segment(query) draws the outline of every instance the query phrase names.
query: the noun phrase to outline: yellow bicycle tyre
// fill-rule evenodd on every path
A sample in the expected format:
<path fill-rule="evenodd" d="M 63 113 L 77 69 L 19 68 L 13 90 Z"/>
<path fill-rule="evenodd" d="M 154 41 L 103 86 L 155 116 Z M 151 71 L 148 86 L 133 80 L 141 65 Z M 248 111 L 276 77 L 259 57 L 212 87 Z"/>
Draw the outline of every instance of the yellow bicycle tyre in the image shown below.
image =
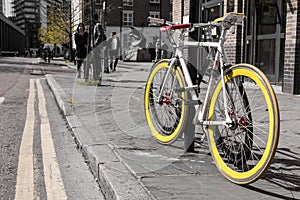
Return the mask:
<path fill-rule="evenodd" d="M 157 141 L 162 144 L 169 144 L 173 142 L 180 136 L 185 125 L 187 116 L 188 108 L 186 104 L 187 93 L 182 91 L 179 94 L 179 98 L 181 102 L 180 111 L 180 116 L 178 116 L 178 123 L 176 123 L 170 132 L 166 134 L 166 132 L 163 127 L 156 125 L 159 123 L 158 120 L 159 114 L 155 113 L 154 112 L 151 107 L 155 103 L 152 98 L 152 92 L 153 82 L 156 77 L 160 73 L 164 72 L 169 68 L 168 63 L 169 65 L 170 60 L 164 59 L 155 64 L 152 68 L 147 81 L 145 89 L 144 97 L 145 117 L 152 134 Z M 180 88 L 184 88 L 186 84 L 183 74 L 179 66 L 171 70 L 171 74 L 175 75 L 178 84 Z M 162 83 L 157 83 L 160 84 Z"/>
<path fill-rule="evenodd" d="M 213 126 L 208 126 L 208 137 L 210 149 L 216 165 L 219 171 L 230 181 L 242 185 L 251 183 L 259 179 L 269 167 L 276 152 L 279 136 L 279 112 L 277 100 L 271 84 L 265 75 L 257 68 L 248 64 L 239 64 L 231 67 L 225 74 L 224 79 L 226 83 L 238 77 L 243 77 L 254 84 L 258 90 L 252 89 L 255 92 L 261 91 L 261 101 L 265 100 L 267 109 L 262 113 L 268 113 L 266 119 L 268 119 L 269 123 L 266 127 L 268 129 L 266 139 L 265 149 L 262 148 L 257 150 L 256 143 L 253 144 L 253 152 L 254 156 L 251 156 L 253 160 L 256 159 L 257 152 L 263 150 L 261 157 L 257 157 L 257 163 L 247 170 L 237 170 L 230 161 L 225 155 L 229 153 L 225 153 L 220 150 L 215 131 L 218 130 L 218 133 L 224 133 L 228 134 L 229 130 L 221 132 Z M 216 108 L 219 96 L 222 92 L 222 81 L 219 80 L 212 95 L 211 102 L 208 114 L 208 120 L 213 120 L 216 116 L 215 112 L 219 112 Z M 253 140 L 260 135 L 265 135 L 262 133 L 255 134 L 261 130 L 254 127 L 253 135 Z M 257 98 L 249 96 L 254 102 Z M 257 122 L 251 122 L 251 127 L 255 123 L 261 125 Z M 254 107 L 251 112 L 257 112 Z M 244 169 L 247 163 L 242 163 Z M 253 121 L 256 120 L 253 116 Z M 256 147 L 256 154 L 255 152 Z"/>

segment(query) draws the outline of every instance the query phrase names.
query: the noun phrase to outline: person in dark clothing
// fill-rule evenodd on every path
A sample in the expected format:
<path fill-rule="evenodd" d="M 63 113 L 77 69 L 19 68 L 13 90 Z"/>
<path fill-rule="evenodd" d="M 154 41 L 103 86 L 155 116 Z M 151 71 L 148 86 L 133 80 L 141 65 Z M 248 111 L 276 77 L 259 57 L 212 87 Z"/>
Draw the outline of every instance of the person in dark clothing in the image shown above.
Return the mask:
<path fill-rule="evenodd" d="M 98 14 L 95 14 L 94 17 L 94 24 L 95 22 L 94 31 L 94 46 L 97 46 L 98 45 L 107 39 L 105 33 L 105 31 L 103 27 L 100 23 L 99 21 L 99 17 Z"/>
<path fill-rule="evenodd" d="M 109 54 L 110 62 L 110 68 L 112 71 L 116 71 L 116 68 L 120 54 L 119 51 L 120 51 L 121 43 L 118 37 L 116 37 L 116 32 L 112 32 L 111 38 L 109 38 L 107 42 L 107 46 Z M 107 74 L 109 71 L 108 66 L 105 71 Z"/>
<path fill-rule="evenodd" d="M 89 33 L 85 32 L 85 27 L 83 23 L 79 23 L 77 30 L 75 34 L 76 53 L 76 57 L 75 57 L 77 64 L 77 78 L 81 78 L 81 67 L 83 62 L 87 55 L 88 41 L 88 34 Z"/>
<path fill-rule="evenodd" d="M 49 46 L 47 46 L 45 50 L 46 55 L 45 62 L 47 58 L 48 63 L 50 63 L 51 55 L 51 51 Z"/>

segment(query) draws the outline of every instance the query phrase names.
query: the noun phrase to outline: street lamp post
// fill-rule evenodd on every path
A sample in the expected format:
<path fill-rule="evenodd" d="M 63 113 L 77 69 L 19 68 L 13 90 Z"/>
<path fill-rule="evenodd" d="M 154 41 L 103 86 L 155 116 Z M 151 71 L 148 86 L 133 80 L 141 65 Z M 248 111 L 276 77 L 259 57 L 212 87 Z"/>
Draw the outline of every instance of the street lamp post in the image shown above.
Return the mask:
<path fill-rule="evenodd" d="M 106 24 L 107 10 L 106 6 L 107 6 L 106 0 L 101 0 L 103 1 L 102 4 L 103 8 L 102 6 L 102 24 L 105 31 L 106 31 Z"/>
<path fill-rule="evenodd" d="M 89 25 L 90 29 L 90 33 L 89 35 L 90 39 L 90 43 L 88 44 L 92 44 L 93 48 L 94 42 L 93 29 L 95 24 L 94 23 L 94 0 L 90 0 L 91 7 L 89 8 L 91 8 L 90 13 L 90 27 Z"/>
<path fill-rule="evenodd" d="M 72 7 L 71 0 L 69 0 L 69 61 L 71 62 L 73 59 L 73 54 L 72 39 Z"/>
<path fill-rule="evenodd" d="M 120 49 L 120 60 L 122 60 L 122 52 L 123 54 L 122 50 L 123 52 L 122 48 L 123 44 L 123 39 L 122 34 L 123 36 L 122 32 L 123 20 L 123 8 L 124 7 L 120 6 L 118 8 L 120 12 L 120 40 L 121 44 Z"/>

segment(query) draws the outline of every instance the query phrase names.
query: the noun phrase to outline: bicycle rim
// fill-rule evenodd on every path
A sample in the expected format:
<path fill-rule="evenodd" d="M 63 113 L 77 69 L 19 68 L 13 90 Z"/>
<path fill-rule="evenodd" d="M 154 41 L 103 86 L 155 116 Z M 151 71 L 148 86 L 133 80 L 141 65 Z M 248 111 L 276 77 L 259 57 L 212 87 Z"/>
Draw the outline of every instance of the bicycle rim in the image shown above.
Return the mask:
<path fill-rule="evenodd" d="M 210 148 L 216 164 L 219 170 L 226 178 L 235 183 L 240 184 L 248 184 L 257 180 L 266 170 L 270 164 L 275 154 L 278 142 L 279 134 L 279 113 L 276 96 L 266 76 L 259 70 L 251 65 L 243 64 L 233 66 L 224 77 L 226 85 L 227 111 L 233 122 L 232 127 L 218 126 L 208 126 Z M 212 97 L 208 116 L 208 120 L 212 120 L 221 121 L 225 120 L 225 113 L 222 90 L 222 83 L 220 80 L 216 86 L 215 91 Z"/>
<path fill-rule="evenodd" d="M 168 144 L 174 142 L 178 137 L 180 135 L 185 124 L 187 113 L 187 108 L 185 100 L 186 98 L 186 92 L 181 92 L 176 89 L 184 88 L 185 84 L 182 73 L 180 69 L 181 68 L 173 69 L 167 79 L 166 84 L 164 88 L 162 88 L 163 79 L 168 68 L 168 60 L 163 60 L 155 65 L 152 69 L 147 82 L 145 90 L 144 101 L 146 119 L 153 135 L 158 142 L 164 144 Z M 161 98 L 159 100 L 158 97 L 161 89 L 163 89 Z"/>

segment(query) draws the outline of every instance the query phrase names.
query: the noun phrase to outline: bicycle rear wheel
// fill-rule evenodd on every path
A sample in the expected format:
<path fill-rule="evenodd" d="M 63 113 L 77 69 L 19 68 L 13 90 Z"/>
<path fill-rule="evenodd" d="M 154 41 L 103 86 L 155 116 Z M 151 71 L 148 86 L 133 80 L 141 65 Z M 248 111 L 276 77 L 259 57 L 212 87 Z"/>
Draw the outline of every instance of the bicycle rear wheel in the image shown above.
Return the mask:
<path fill-rule="evenodd" d="M 267 169 L 271 163 L 276 151 L 279 137 L 279 111 L 276 97 L 272 88 L 266 76 L 258 69 L 252 65 L 244 64 L 240 64 L 232 67 L 224 75 L 227 104 L 227 111 L 233 123 L 228 127 L 221 125 L 208 127 L 209 141 L 210 149 L 216 165 L 221 173 L 228 179 L 233 182 L 239 184 L 248 184 L 257 180 Z M 221 79 L 217 84 L 211 99 L 211 103 L 208 115 L 208 120 L 225 121 L 225 110 L 223 101 L 222 84 Z"/>
<path fill-rule="evenodd" d="M 169 144 L 175 141 L 181 133 L 184 126 L 185 126 L 188 109 L 185 100 L 187 96 L 186 92 L 182 92 L 185 91 L 179 88 L 185 88 L 185 80 L 182 73 L 181 69 L 178 67 L 174 67 L 171 71 L 167 78 L 166 73 L 169 68 L 168 64 L 170 60 L 162 60 L 154 65 L 148 78 L 145 90 L 144 99 L 145 113 L 148 124 L 153 135 L 158 142 L 164 144 Z M 164 79 L 166 79 L 166 83 L 163 88 L 162 86 Z M 161 97 L 158 96 L 161 92 Z"/>

